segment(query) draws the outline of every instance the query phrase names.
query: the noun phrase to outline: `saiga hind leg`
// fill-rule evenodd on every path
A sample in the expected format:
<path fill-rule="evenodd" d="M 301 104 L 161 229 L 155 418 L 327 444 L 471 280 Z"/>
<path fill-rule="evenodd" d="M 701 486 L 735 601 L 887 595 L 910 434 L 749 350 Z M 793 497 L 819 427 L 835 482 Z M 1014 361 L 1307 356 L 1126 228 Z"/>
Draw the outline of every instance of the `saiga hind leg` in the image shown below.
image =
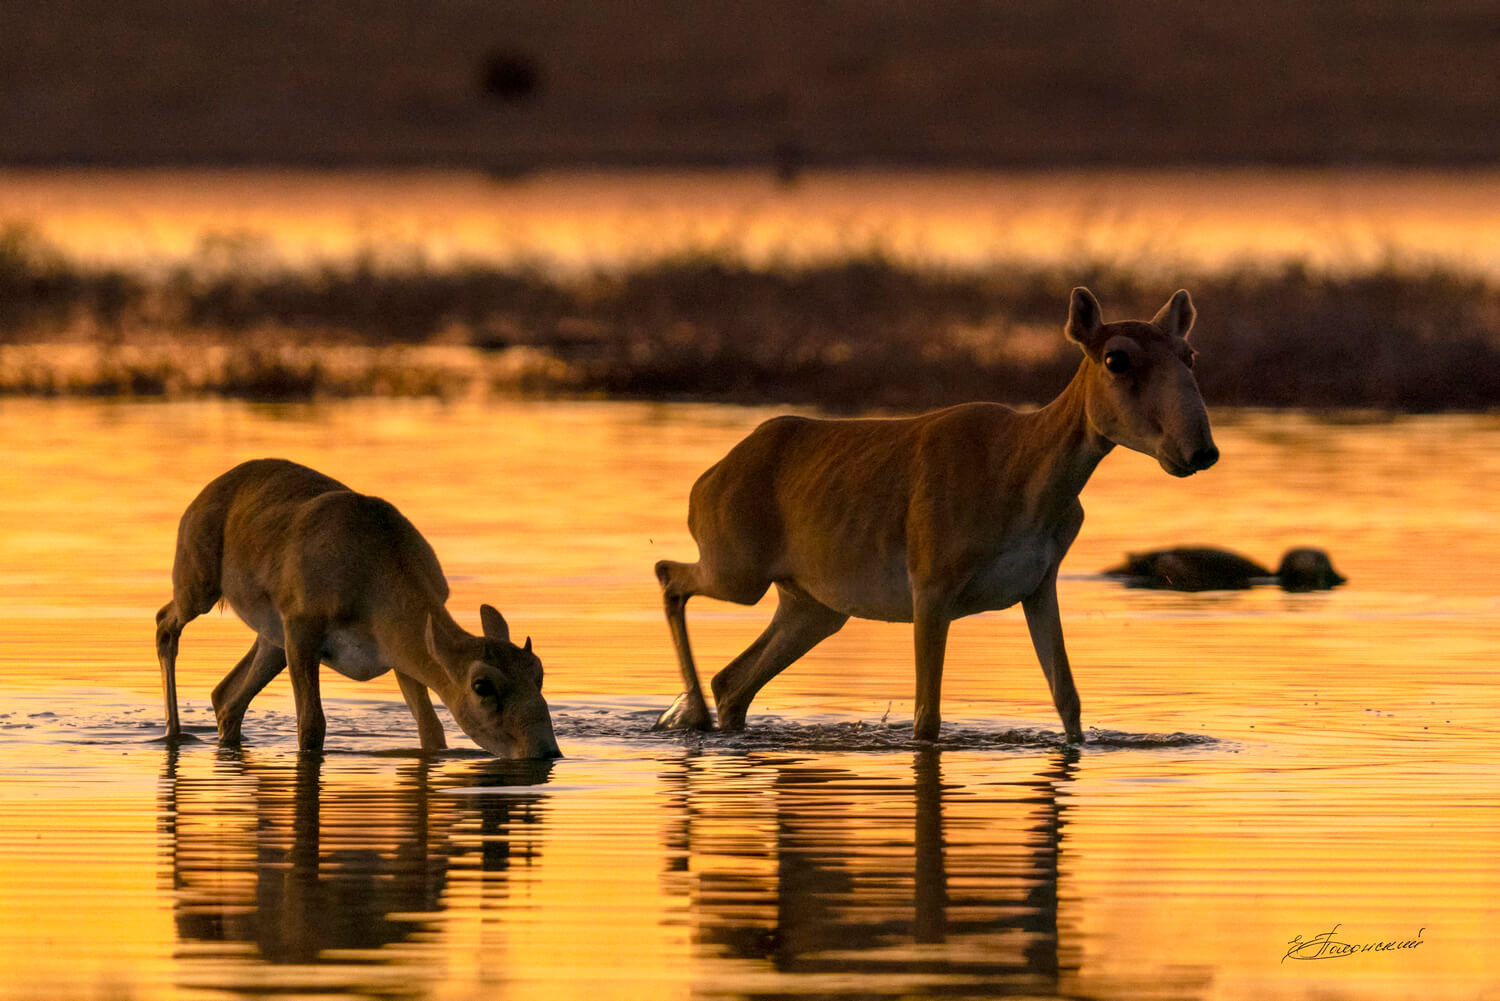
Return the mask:
<path fill-rule="evenodd" d="M 713 729 L 713 717 L 706 704 L 689 643 L 685 617 L 685 607 L 688 597 L 699 595 L 743 605 L 755 605 L 772 583 L 755 568 L 742 566 L 727 572 L 721 567 L 705 569 L 705 563 L 690 564 L 662 561 L 656 565 L 656 574 L 662 586 L 665 611 L 677 656 L 684 686 L 683 692 L 658 720 L 652 729 Z"/>
<path fill-rule="evenodd" d="M 715 676 L 712 687 L 720 728 L 726 730 L 744 729 L 747 710 L 754 697 L 762 687 L 824 639 L 834 634 L 846 623 L 849 617 L 817 601 L 796 585 L 777 583 L 778 607 L 770 624 L 754 643 Z"/>
<path fill-rule="evenodd" d="M 281 648 L 258 637 L 251 648 L 232 670 L 214 688 L 211 698 L 217 720 L 220 745 L 232 745 L 240 742 L 242 721 L 249 704 L 260 691 L 287 666 L 286 652 Z"/>
<path fill-rule="evenodd" d="M 683 691 L 653 726 L 653 730 L 681 729 L 708 730 L 713 728 L 713 718 L 706 704 L 691 650 L 685 619 L 685 608 L 688 597 L 697 592 L 691 588 L 695 566 L 661 560 L 656 567 L 656 574 L 662 587 L 665 613 L 671 634 L 684 686 Z"/>
<path fill-rule="evenodd" d="M 287 616 L 283 621 L 288 667 L 291 675 L 297 718 L 299 750 L 308 751 L 322 749 L 326 728 L 326 720 L 321 704 L 319 682 L 320 654 L 326 631 L 322 622 L 303 616 Z"/>

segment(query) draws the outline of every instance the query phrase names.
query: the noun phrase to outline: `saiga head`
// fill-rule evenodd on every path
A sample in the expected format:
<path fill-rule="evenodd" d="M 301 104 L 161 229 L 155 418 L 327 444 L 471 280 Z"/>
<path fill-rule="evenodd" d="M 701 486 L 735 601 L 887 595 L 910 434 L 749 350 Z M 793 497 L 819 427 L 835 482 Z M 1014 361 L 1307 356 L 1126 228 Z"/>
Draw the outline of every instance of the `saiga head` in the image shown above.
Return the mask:
<path fill-rule="evenodd" d="M 1153 456 L 1171 475 L 1184 477 L 1214 465 L 1220 455 L 1212 439 L 1206 408 L 1191 370 L 1195 353 L 1186 341 L 1197 313 L 1186 290 L 1178 290 L 1150 322 L 1126 321 L 1104 324 L 1099 303 L 1086 287 L 1072 290 L 1066 335 L 1081 346 L 1088 360 L 1087 417 L 1094 430 L 1111 442 Z"/>
<path fill-rule="evenodd" d="M 481 605 L 482 638 L 470 638 L 457 655 L 451 649 L 445 658 L 440 652 L 431 617 L 427 620 L 426 641 L 430 656 L 447 668 L 454 686 L 444 700 L 461 729 L 479 745 L 501 758 L 555 758 L 561 756 L 552 728 L 549 709 L 541 693 L 544 672 L 539 658 L 533 653 L 530 637 L 519 647 L 510 642 L 509 628 L 498 611 L 488 605 Z"/>

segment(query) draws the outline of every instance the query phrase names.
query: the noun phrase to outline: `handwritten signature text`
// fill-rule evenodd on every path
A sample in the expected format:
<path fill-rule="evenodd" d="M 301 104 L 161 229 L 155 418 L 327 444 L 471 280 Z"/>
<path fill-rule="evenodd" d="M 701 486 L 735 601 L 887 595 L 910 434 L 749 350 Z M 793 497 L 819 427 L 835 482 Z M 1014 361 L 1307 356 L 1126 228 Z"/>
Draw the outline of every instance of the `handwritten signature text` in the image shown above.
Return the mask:
<path fill-rule="evenodd" d="M 1329 930 L 1305 939 L 1300 934 L 1288 943 L 1288 948 L 1282 959 L 1283 964 L 1287 959 L 1307 961 L 1346 957 L 1362 953 L 1376 953 L 1417 949 L 1426 943 L 1422 936 L 1426 926 L 1419 930 L 1414 938 L 1399 940 L 1388 940 L 1360 943 L 1346 942 L 1336 938 L 1342 923 Z"/>

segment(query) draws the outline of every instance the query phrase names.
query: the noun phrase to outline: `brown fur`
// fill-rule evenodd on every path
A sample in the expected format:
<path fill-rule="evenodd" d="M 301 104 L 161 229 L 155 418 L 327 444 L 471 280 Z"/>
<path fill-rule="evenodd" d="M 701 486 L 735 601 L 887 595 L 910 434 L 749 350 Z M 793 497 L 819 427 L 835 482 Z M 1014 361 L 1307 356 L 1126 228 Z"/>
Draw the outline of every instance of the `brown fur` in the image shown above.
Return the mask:
<path fill-rule="evenodd" d="M 262 459 L 243 463 L 210 482 L 188 507 L 180 522 L 173 571 L 173 598 L 157 614 L 157 638 L 169 738 L 180 735 L 175 688 L 175 659 L 183 626 L 223 600 L 258 634 L 252 648 L 213 691 L 221 742 L 236 742 L 248 703 L 283 667 L 291 666 L 301 748 L 321 747 L 326 726 L 318 688 L 318 667 L 324 662 L 359 681 L 394 669 L 426 750 L 442 748 L 446 741 L 426 691 L 435 690 L 467 734 L 492 752 L 506 756 L 556 755 L 547 706 L 540 693 L 542 669 L 528 642 L 524 649 L 512 645 L 503 618 L 487 605 L 480 611 L 486 635 L 472 636 L 455 622 L 444 606 L 450 591 L 436 555 L 421 534 L 388 501 L 354 492 L 332 478 L 283 459 Z"/>
<path fill-rule="evenodd" d="M 775 584 L 781 603 L 766 633 L 713 678 L 719 726 L 739 729 L 759 688 L 852 616 L 914 623 L 916 654 L 915 733 L 920 740 L 937 738 L 942 665 L 949 622 L 959 617 L 1022 602 L 1036 650 L 1070 739 L 1080 740 L 1079 705 L 1063 644 L 1055 591 L 1057 569 L 1083 522 L 1078 494 L 1098 463 L 1116 443 L 1152 454 L 1169 473 L 1187 476 L 1217 460 L 1204 406 L 1189 368 L 1193 353 L 1184 340 L 1196 316 L 1187 292 L 1178 292 L 1151 322 L 1104 323 L 1091 292 L 1074 289 L 1066 333 L 1086 355 L 1069 386 L 1047 407 L 1026 415 L 989 402 L 967 404 L 909 419 L 814 420 L 784 416 L 765 423 L 702 475 L 691 492 L 688 522 L 701 556 L 694 565 L 662 560 L 656 568 L 686 690 L 657 726 L 705 728 L 712 724 L 688 643 L 684 609 L 693 594 L 750 605 Z M 1105 359 L 1130 371 L 1110 372 Z"/>

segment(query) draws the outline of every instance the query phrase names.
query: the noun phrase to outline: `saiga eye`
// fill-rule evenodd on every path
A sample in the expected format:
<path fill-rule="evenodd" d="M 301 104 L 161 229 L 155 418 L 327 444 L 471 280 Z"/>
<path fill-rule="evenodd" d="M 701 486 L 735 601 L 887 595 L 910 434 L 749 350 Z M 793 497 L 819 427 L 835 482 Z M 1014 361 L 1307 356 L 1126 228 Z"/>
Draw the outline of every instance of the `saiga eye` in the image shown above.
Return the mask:
<path fill-rule="evenodd" d="M 1107 370 L 1115 374 L 1121 374 L 1130 370 L 1132 365 L 1129 354 L 1123 350 L 1116 350 L 1105 353 L 1104 364 Z"/>

